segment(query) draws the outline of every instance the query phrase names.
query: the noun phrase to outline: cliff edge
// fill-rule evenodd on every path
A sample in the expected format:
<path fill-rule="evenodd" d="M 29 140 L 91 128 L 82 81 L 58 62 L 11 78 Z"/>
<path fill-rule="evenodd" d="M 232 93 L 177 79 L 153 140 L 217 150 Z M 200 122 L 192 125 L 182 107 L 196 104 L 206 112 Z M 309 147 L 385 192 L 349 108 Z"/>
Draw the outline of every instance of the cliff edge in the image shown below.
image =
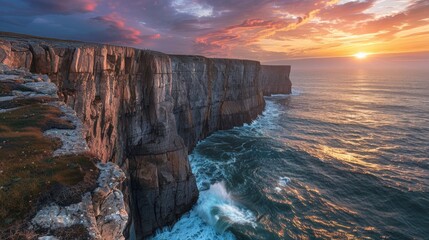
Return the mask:
<path fill-rule="evenodd" d="M 290 77 L 291 66 L 267 65 L 262 65 L 260 73 L 260 81 L 263 86 L 262 90 L 264 95 L 267 96 L 274 94 L 290 94 L 292 89 L 292 85 Z"/>
<path fill-rule="evenodd" d="M 0 230 L 0 239 L 80 239 L 124 239 L 123 232 L 128 220 L 123 195 L 118 188 L 125 179 L 125 174 L 118 166 L 110 162 L 102 165 L 89 151 L 84 135 L 84 126 L 73 110 L 58 99 L 57 88 L 46 75 L 33 74 L 24 69 L 11 69 L 0 62 Z"/>
<path fill-rule="evenodd" d="M 198 191 L 188 161 L 188 151 L 194 147 L 197 142 L 217 130 L 230 128 L 250 122 L 262 112 L 265 104 L 263 95 L 274 93 L 290 93 L 289 69 L 282 68 L 280 75 L 254 61 L 229 59 L 212 59 L 199 56 L 179 56 L 125 47 L 47 39 L 0 33 L 0 62 L 15 68 L 23 68 L 37 74 L 46 74 L 59 88 L 58 97 L 74 110 L 86 129 L 85 136 L 90 152 L 105 162 L 115 162 L 123 169 L 128 178 L 122 188 L 128 207 L 130 218 L 125 236 L 132 235 L 140 239 L 153 233 L 155 229 L 174 223 L 182 214 L 190 209 L 198 198 Z M 275 82 L 276 88 L 267 88 Z"/>

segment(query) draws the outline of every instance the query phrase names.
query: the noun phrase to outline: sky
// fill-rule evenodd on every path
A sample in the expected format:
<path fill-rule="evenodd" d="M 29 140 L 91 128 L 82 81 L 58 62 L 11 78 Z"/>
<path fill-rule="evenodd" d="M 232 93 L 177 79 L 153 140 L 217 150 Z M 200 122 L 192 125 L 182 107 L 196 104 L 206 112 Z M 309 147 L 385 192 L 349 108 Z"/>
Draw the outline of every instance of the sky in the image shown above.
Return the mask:
<path fill-rule="evenodd" d="M 194 54 L 212 57 L 221 57 L 254 59 L 269 63 L 281 62 L 290 59 L 346 57 L 361 52 L 373 54 L 429 52 L 429 0 L 262 0 L 114 0 L 0 0 L 0 31 L 14 32 L 48 37 L 123 45 L 175 54 Z"/>

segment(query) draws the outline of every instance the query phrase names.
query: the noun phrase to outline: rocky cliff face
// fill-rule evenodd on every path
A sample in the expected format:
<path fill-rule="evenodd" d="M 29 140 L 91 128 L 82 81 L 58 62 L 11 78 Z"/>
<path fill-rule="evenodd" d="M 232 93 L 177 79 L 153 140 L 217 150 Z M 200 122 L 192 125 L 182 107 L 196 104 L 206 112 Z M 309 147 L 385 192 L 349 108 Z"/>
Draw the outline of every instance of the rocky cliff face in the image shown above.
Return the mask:
<path fill-rule="evenodd" d="M 124 169 L 129 178 L 128 184 L 124 186 L 125 197 L 129 200 L 130 216 L 129 233 L 134 234 L 139 239 L 150 234 L 157 228 L 173 223 L 180 215 L 189 210 L 198 198 L 198 191 L 188 161 L 188 149 L 192 149 L 197 142 L 218 129 L 226 129 L 249 122 L 263 111 L 264 102 L 260 79 L 261 64 L 255 61 L 220 59 L 213 59 L 197 56 L 171 56 L 161 53 L 124 47 L 10 36 L 0 35 L 0 61 L 12 67 L 22 67 L 36 73 L 47 74 L 59 88 L 59 97 L 72 107 L 87 128 L 86 137 L 90 151 L 104 161 L 116 162 Z M 263 72 L 267 80 L 272 75 L 283 81 L 284 73 L 271 75 L 268 69 Z"/>
<path fill-rule="evenodd" d="M 85 137 L 85 129 L 81 121 L 76 115 L 75 111 L 58 99 L 57 86 L 45 75 L 33 74 L 24 69 L 11 69 L 0 62 L 0 139 L 0 165 L 1 169 L 0 184 L 0 239 L 124 239 L 123 232 L 128 220 L 128 214 L 126 210 L 123 195 L 119 188 L 125 179 L 125 173 L 115 164 L 111 162 L 104 164 L 100 163 L 89 153 Z"/>
<path fill-rule="evenodd" d="M 263 94 L 267 96 L 274 94 L 290 94 L 292 85 L 290 77 L 291 66 L 279 66 L 271 65 L 273 66 L 266 65 L 261 66 L 260 77 L 261 84 L 263 85 Z"/>
<path fill-rule="evenodd" d="M 213 59 L 197 56 L 171 56 L 172 62 L 173 77 L 175 80 L 173 84 L 174 113 L 176 121 L 181 123 L 177 126 L 178 133 L 184 140 L 186 145 L 192 149 L 198 141 L 203 139 L 214 131 L 222 129 L 227 129 L 247 123 L 255 119 L 258 114 L 262 112 L 265 104 L 261 90 L 258 75 L 261 67 L 259 62 L 254 61 L 227 59 Z"/>

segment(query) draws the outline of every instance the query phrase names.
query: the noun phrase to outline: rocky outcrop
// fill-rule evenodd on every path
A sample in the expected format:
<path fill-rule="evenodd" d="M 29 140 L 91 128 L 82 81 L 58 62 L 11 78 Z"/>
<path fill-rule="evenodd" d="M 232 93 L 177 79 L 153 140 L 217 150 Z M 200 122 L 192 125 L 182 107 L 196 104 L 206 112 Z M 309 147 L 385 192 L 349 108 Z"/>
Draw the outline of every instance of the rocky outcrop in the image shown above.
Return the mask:
<path fill-rule="evenodd" d="M 88 130 L 86 136 L 90 151 L 104 161 L 116 162 L 123 168 L 129 177 L 128 184 L 124 185 L 125 198 L 130 202 L 131 219 L 128 231 L 139 239 L 152 233 L 157 228 L 173 223 L 180 215 L 189 210 L 198 198 L 198 191 L 187 158 L 188 152 L 197 142 L 216 130 L 229 128 L 249 122 L 264 110 L 264 102 L 260 79 L 261 65 L 257 61 L 222 59 L 213 59 L 197 56 L 172 56 L 157 52 L 136 49 L 125 47 L 20 37 L 0 34 L 0 61 L 14 67 L 24 67 L 36 73 L 48 74 L 52 81 L 60 87 L 59 97 L 69 106 L 73 108 Z M 283 79 L 283 75 L 274 76 Z"/>
<path fill-rule="evenodd" d="M 273 94 L 290 94 L 292 85 L 290 77 L 291 66 L 286 66 L 266 65 L 262 65 L 260 73 L 260 79 L 262 87 L 263 93 L 266 97 Z"/>
<path fill-rule="evenodd" d="M 57 239 L 54 233 L 78 225 L 82 225 L 85 233 L 89 239 L 124 239 L 123 232 L 127 223 L 128 218 L 123 195 L 119 188 L 126 178 L 125 174 L 115 163 L 97 163 L 98 174 L 86 174 L 81 181 L 74 184 L 68 181 L 68 185 L 62 185 L 57 181 L 54 186 L 48 185 L 46 194 L 43 190 L 39 192 L 40 197 L 37 201 L 40 209 L 28 224 L 23 224 L 21 230 L 32 231 L 40 239 Z M 49 169 L 41 174 L 46 175 L 53 175 L 56 171 L 60 172 L 62 168 L 82 168 L 82 166 L 69 160 L 64 167 L 55 161 L 61 157 L 74 156 L 78 158 L 87 154 L 88 148 L 85 138 L 85 129 L 81 121 L 76 115 L 75 111 L 63 102 L 59 101 L 57 93 L 58 89 L 55 84 L 51 82 L 48 76 L 30 73 L 25 69 L 11 69 L 0 62 L 0 113 L 8 114 L 26 107 L 31 107 L 35 109 L 39 106 L 48 106 L 59 110 L 62 114 L 59 120 L 71 125 L 69 129 L 60 126 L 53 117 L 44 119 L 35 112 L 29 115 L 36 115 L 37 120 L 49 123 L 52 127 L 43 132 L 44 136 L 61 140 L 61 146 L 53 152 L 51 158 L 43 160 L 56 165 L 55 170 Z M 29 167 L 24 161 L 30 159 L 33 164 L 37 164 L 37 160 L 33 159 L 34 156 L 30 155 L 21 161 L 23 168 Z M 34 128 L 27 128 L 23 127 L 22 131 L 28 134 L 34 134 Z M 67 202 L 74 202 L 74 198 L 81 199 L 81 202 L 63 205 Z M 4 237 L 14 239 L 14 236 L 4 236 L 0 234 L 0 238 Z M 22 144 L 31 144 L 24 139 Z M 75 174 L 79 171 L 73 171 L 68 173 Z M 0 164 L 4 164 L 4 159 L 1 159 Z M 88 165 L 94 164 L 87 160 Z M 80 240 L 83 236 L 76 236 Z M 75 179 L 77 176 L 68 176 Z M 4 142 L 9 141 L 7 137 Z M 38 236 L 49 234 L 48 236 Z"/>
<path fill-rule="evenodd" d="M 60 139 L 62 143 L 61 147 L 55 150 L 52 156 L 58 156 L 70 154 L 77 154 L 85 152 L 89 150 L 87 143 L 84 137 L 86 132 L 84 127 L 81 121 L 76 115 L 75 111 L 68 106 L 64 102 L 57 101 L 49 103 L 49 105 L 59 108 L 64 114 L 63 119 L 67 121 L 72 123 L 74 127 L 73 129 L 52 129 L 44 131 L 44 135 L 52 138 L 56 138 Z"/>
<path fill-rule="evenodd" d="M 112 163 L 98 164 L 100 170 L 100 174 L 97 181 L 98 187 L 92 192 L 88 192 L 83 195 L 81 202 L 65 206 L 61 206 L 55 203 L 53 203 L 41 209 L 31 221 L 31 227 L 35 229 L 40 229 L 49 233 L 61 228 L 69 228 L 75 225 L 83 225 L 87 231 L 90 239 L 105 240 L 115 240 L 124 239 L 123 232 L 128 219 L 128 215 L 125 208 L 122 192 L 117 188 L 125 179 L 125 174 L 118 166 Z M 48 235 L 52 237 L 56 236 Z"/>

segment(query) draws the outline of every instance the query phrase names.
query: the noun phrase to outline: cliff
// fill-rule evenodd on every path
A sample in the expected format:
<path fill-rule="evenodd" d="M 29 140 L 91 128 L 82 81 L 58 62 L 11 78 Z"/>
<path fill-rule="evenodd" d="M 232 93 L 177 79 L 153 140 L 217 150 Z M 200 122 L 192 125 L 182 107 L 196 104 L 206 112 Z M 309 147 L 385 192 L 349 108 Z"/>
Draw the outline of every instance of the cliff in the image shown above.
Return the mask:
<path fill-rule="evenodd" d="M 0 210 L 0 239 L 53 239 L 124 239 L 123 234 L 128 218 L 122 193 L 118 188 L 125 179 L 125 174 L 118 166 L 111 162 L 103 164 L 88 152 L 88 148 L 84 135 L 84 126 L 73 110 L 58 99 L 57 88 L 46 75 L 33 74 L 24 69 L 12 69 L 0 63 Z"/>
<path fill-rule="evenodd" d="M 261 66 L 260 77 L 261 84 L 263 85 L 263 94 L 267 96 L 273 94 L 290 94 L 292 85 L 290 77 L 291 66 L 265 65 Z"/>
<path fill-rule="evenodd" d="M 115 46 L 26 37 L 0 33 L 0 62 L 15 68 L 22 67 L 35 73 L 46 74 L 59 88 L 58 95 L 67 105 L 74 109 L 87 130 L 85 134 L 90 152 L 105 162 L 116 162 L 126 173 L 129 181 L 121 187 L 129 204 L 130 218 L 127 234 L 134 234 L 138 240 L 152 233 L 155 229 L 173 223 L 185 212 L 189 210 L 198 198 L 198 191 L 187 158 L 188 152 L 197 142 L 216 130 L 229 128 L 250 122 L 264 109 L 263 88 L 265 84 L 261 84 L 261 65 L 257 61 L 222 59 L 213 59 L 197 56 L 172 56 L 157 52 Z M 268 69 L 263 71 L 269 84 L 278 81 L 277 85 L 283 85 L 286 74 L 271 73 Z M 264 93 L 270 93 L 271 89 L 267 89 Z M 275 76 L 276 80 L 268 79 Z"/>
<path fill-rule="evenodd" d="M 178 126 L 178 133 L 184 139 L 185 143 L 189 148 L 193 148 L 199 140 L 202 140 L 214 131 L 218 130 L 227 129 L 250 122 L 258 116 L 262 111 L 265 105 L 258 76 L 261 67 L 259 62 L 246 60 L 222 59 L 213 59 L 197 56 L 169 56 L 172 60 L 172 68 L 174 81 L 173 90 L 174 107 L 173 110 L 176 121 L 181 123 Z"/>

